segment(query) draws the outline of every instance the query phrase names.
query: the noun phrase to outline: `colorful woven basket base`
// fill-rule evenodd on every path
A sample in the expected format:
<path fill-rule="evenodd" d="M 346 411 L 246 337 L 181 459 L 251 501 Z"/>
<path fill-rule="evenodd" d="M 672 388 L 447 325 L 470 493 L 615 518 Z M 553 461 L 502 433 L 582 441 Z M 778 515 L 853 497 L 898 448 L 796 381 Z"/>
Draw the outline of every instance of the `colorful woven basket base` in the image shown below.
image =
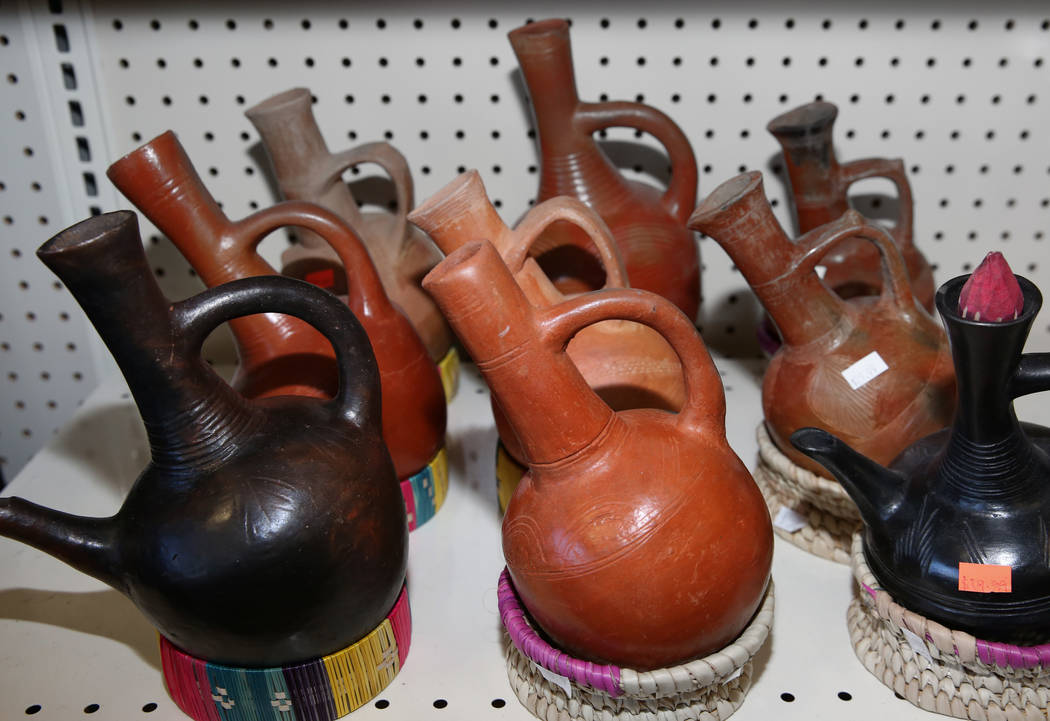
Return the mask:
<path fill-rule="evenodd" d="M 718 684 L 690 694 L 656 699 L 611 698 L 607 695 L 574 688 L 570 699 L 562 688 L 547 680 L 542 674 L 536 664 L 527 658 L 507 639 L 506 644 L 508 679 L 515 694 L 524 707 L 536 717 L 545 721 L 593 721 L 597 719 L 644 721 L 722 721 L 734 713 L 742 704 L 750 686 L 753 664 L 749 661 L 741 667 L 739 676 L 724 684 Z"/>
<path fill-rule="evenodd" d="M 442 447 L 426 467 L 409 478 L 401 481 L 401 490 L 405 501 L 410 531 L 417 529 L 432 518 L 442 506 L 447 495 L 448 485 L 448 458 L 446 449 Z"/>
<path fill-rule="evenodd" d="M 521 464 L 510 455 L 501 441 L 497 441 L 496 455 L 496 475 L 499 506 L 501 513 L 505 513 L 508 505 L 521 479 L 528 470 L 528 467 Z"/>
<path fill-rule="evenodd" d="M 650 721 L 675 721 L 689 719 L 724 720 L 740 706 L 750 685 L 752 659 L 766 641 L 773 620 L 774 590 L 771 580 L 761 605 L 749 624 L 733 643 L 715 653 L 670 668 L 640 671 L 575 659 L 549 645 L 533 628 L 514 590 L 506 568 L 501 575 L 498 588 L 500 614 L 506 630 L 505 649 L 509 680 L 517 697 L 530 712 L 546 721 L 567 721 L 571 719 L 626 719 Z M 572 693 L 566 693 L 562 684 L 568 686 Z M 557 684 L 550 679 L 561 676 Z"/>
<path fill-rule="evenodd" d="M 855 504 L 836 481 L 824 478 L 796 465 L 777 448 L 769 436 L 764 423 L 760 423 L 756 432 L 759 446 L 758 464 L 753 476 L 765 499 L 774 523 L 774 530 L 778 536 L 815 555 L 848 565 L 850 561 L 850 546 L 852 535 L 862 527 Z M 790 509 L 803 525 L 797 530 L 788 530 L 776 523 L 782 508 Z"/>
<path fill-rule="evenodd" d="M 411 617 L 407 593 L 404 586 L 393 609 L 375 630 L 345 649 L 315 660 L 277 668 L 247 669 L 208 663 L 183 652 L 161 636 L 160 647 L 164 676 L 170 695 L 182 711 L 197 721 L 330 721 L 345 715 L 370 701 L 390 683 L 403 665 L 409 651 L 411 636 Z"/>
<path fill-rule="evenodd" d="M 446 354 L 437 364 L 446 399 L 449 404 L 453 399 L 458 389 L 461 366 L 459 355 L 455 346 L 451 346 Z"/>
<path fill-rule="evenodd" d="M 847 624 L 852 644 L 859 661 L 882 683 L 919 708 L 959 718 L 986 721 L 1027 721 L 1047 718 L 1050 713 L 1050 646 L 1022 647 L 984 641 L 964 632 L 952 630 L 901 607 L 884 591 L 879 588 L 864 559 L 861 537 L 858 533 L 853 540 L 851 566 L 859 590 L 847 611 Z"/>

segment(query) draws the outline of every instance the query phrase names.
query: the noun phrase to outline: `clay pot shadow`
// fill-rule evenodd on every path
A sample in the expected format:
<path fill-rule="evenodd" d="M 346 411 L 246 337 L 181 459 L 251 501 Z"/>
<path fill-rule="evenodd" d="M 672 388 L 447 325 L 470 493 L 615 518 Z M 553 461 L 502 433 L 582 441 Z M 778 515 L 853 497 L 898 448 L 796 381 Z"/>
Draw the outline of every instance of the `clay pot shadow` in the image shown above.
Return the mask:
<path fill-rule="evenodd" d="M 494 426 L 476 426 L 468 428 L 449 436 L 448 447 L 450 470 L 450 486 L 449 493 L 468 491 L 479 495 L 498 517 L 502 515 L 499 510 L 497 484 L 495 473 L 497 434 Z"/>
<path fill-rule="evenodd" d="M 0 618 L 51 625 L 114 640 L 129 647 L 146 663 L 160 671 L 161 665 L 158 650 L 158 634 L 129 599 L 114 590 L 87 592 L 68 592 L 20 588 L 0 590 Z"/>

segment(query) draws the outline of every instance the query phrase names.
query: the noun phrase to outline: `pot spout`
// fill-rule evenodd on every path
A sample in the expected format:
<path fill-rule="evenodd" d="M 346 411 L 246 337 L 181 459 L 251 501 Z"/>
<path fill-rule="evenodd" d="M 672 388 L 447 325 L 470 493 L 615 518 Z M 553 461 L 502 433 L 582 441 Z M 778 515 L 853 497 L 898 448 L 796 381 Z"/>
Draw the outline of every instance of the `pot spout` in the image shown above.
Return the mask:
<path fill-rule="evenodd" d="M 794 447 L 823 465 L 840 483 L 857 506 L 864 522 L 869 527 L 881 527 L 901 502 L 905 481 L 903 476 L 882 466 L 859 453 L 835 436 L 821 429 L 809 427 L 796 430 L 789 439 Z"/>
<path fill-rule="evenodd" d="M 38 505 L 18 497 L 0 498 L 0 535 L 34 547 L 62 561 L 84 573 L 100 580 L 122 592 L 126 592 L 118 564 L 118 559 L 114 549 L 114 524 L 111 518 L 89 518 L 64 513 Z"/>

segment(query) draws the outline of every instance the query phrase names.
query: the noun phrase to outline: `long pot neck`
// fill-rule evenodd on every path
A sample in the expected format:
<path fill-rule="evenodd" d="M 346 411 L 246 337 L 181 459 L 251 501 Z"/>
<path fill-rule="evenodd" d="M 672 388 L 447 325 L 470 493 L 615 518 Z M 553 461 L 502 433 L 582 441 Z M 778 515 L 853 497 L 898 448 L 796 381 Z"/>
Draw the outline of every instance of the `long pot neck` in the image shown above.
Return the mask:
<path fill-rule="evenodd" d="M 838 109 L 831 103 L 814 102 L 789 111 L 770 121 L 767 128 L 782 147 L 784 162 L 788 173 L 800 231 L 804 233 L 839 217 L 849 209 L 846 193 L 838 181 L 840 170 L 833 144 L 833 128 Z"/>
<path fill-rule="evenodd" d="M 333 159 L 312 111 L 312 97 L 307 89 L 296 88 L 274 96 L 249 109 L 245 114 L 259 133 L 274 170 L 281 192 L 285 199 L 313 202 L 331 210 L 345 219 L 355 230 L 362 231 L 362 215 L 349 189 L 339 173 L 332 170 Z M 328 246 L 320 237 L 307 229 L 299 229 L 300 242 L 309 247 Z"/>
<path fill-rule="evenodd" d="M 764 194 L 760 174 L 754 173 L 727 181 L 704 200 L 693 215 L 689 225 L 713 238 L 726 252 L 743 275 L 776 325 L 786 343 L 792 346 L 802 346 L 832 330 L 843 318 L 843 305 L 823 284 L 814 270 L 802 271 L 798 267 L 805 259 L 803 251 L 788 238 L 774 215 Z"/>
<path fill-rule="evenodd" d="M 142 247 L 136 215 L 126 210 L 91 218 L 60 233 L 38 250 L 39 257 L 62 281 L 77 300 L 107 346 L 124 375 L 144 423 L 156 464 L 172 468 L 187 467 L 221 456 L 226 442 L 250 425 L 251 407 L 196 356 L 189 358 L 179 344 L 179 332 L 174 323 L 170 303 L 156 283 Z"/>
<path fill-rule="evenodd" d="M 610 422 L 613 412 L 589 387 L 561 346 L 557 348 L 544 336 L 540 312 L 531 306 L 491 244 L 474 242 L 466 245 L 449 256 L 424 279 L 424 287 L 430 292 L 483 374 L 497 402 L 521 443 L 526 461 L 531 465 L 554 463 L 578 454 L 592 444 Z"/>

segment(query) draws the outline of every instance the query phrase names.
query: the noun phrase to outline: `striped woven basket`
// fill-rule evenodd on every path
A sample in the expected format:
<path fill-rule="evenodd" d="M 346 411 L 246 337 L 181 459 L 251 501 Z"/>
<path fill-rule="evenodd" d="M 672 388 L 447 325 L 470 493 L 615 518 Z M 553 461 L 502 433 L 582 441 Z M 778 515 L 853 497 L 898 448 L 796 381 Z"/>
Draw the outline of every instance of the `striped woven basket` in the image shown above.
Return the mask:
<path fill-rule="evenodd" d="M 796 465 L 775 446 L 763 422 L 759 423 L 756 433 L 759 449 L 758 463 L 753 476 L 763 495 L 773 519 L 785 507 L 793 510 L 805 519 L 805 525 L 797 531 L 791 532 L 774 524 L 774 529 L 778 536 L 815 555 L 849 565 L 851 537 L 863 526 L 856 505 L 837 481 L 822 477 Z"/>
<path fill-rule="evenodd" d="M 604 720 L 661 721 L 719 721 L 730 717 L 742 703 L 751 683 L 752 658 L 764 644 L 773 621 L 774 593 L 772 580 L 761 605 L 748 626 L 733 643 L 718 652 L 675 667 L 642 672 L 575 659 L 549 645 L 533 629 L 514 590 L 508 571 L 503 569 L 498 588 L 500 614 L 507 634 L 505 646 L 509 681 L 520 702 L 535 716 L 546 721 Z M 563 684 L 572 690 L 566 694 Z"/>
<path fill-rule="evenodd" d="M 414 531 L 434 517 L 444 503 L 448 489 L 448 454 L 444 445 L 425 467 L 410 477 L 401 481 L 400 485 L 406 508 L 408 519 L 409 531 Z"/>
<path fill-rule="evenodd" d="M 208 662 L 185 653 L 160 636 L 160 647 L 164 678 L 172 698 L 182 711 L 197 721 L 330 721 L 345 715 L 370 701 L 391 682 L 405 662 L 411 641 L 411 618 L 407 593 L 404 586 L 393 609 L 376 629 L 348 647 L 319 659 L 276 668 L 237 668 Z"/>
<path fill-rule="evenodd" d="M 847 623 L 855 653 L 864 666 L 884 684 L 919 708 L 959 718 L 986 721 L 1045 721 L 1050 713 L 1050 644 L 1028 647 L 985 641 L 963 632 L 950 629 L 897 605 L 887 592 L 880 589 L 864 558 L 861 534 L 852 539 L 852 569 L 859 591 L 849 606 Z"/>

